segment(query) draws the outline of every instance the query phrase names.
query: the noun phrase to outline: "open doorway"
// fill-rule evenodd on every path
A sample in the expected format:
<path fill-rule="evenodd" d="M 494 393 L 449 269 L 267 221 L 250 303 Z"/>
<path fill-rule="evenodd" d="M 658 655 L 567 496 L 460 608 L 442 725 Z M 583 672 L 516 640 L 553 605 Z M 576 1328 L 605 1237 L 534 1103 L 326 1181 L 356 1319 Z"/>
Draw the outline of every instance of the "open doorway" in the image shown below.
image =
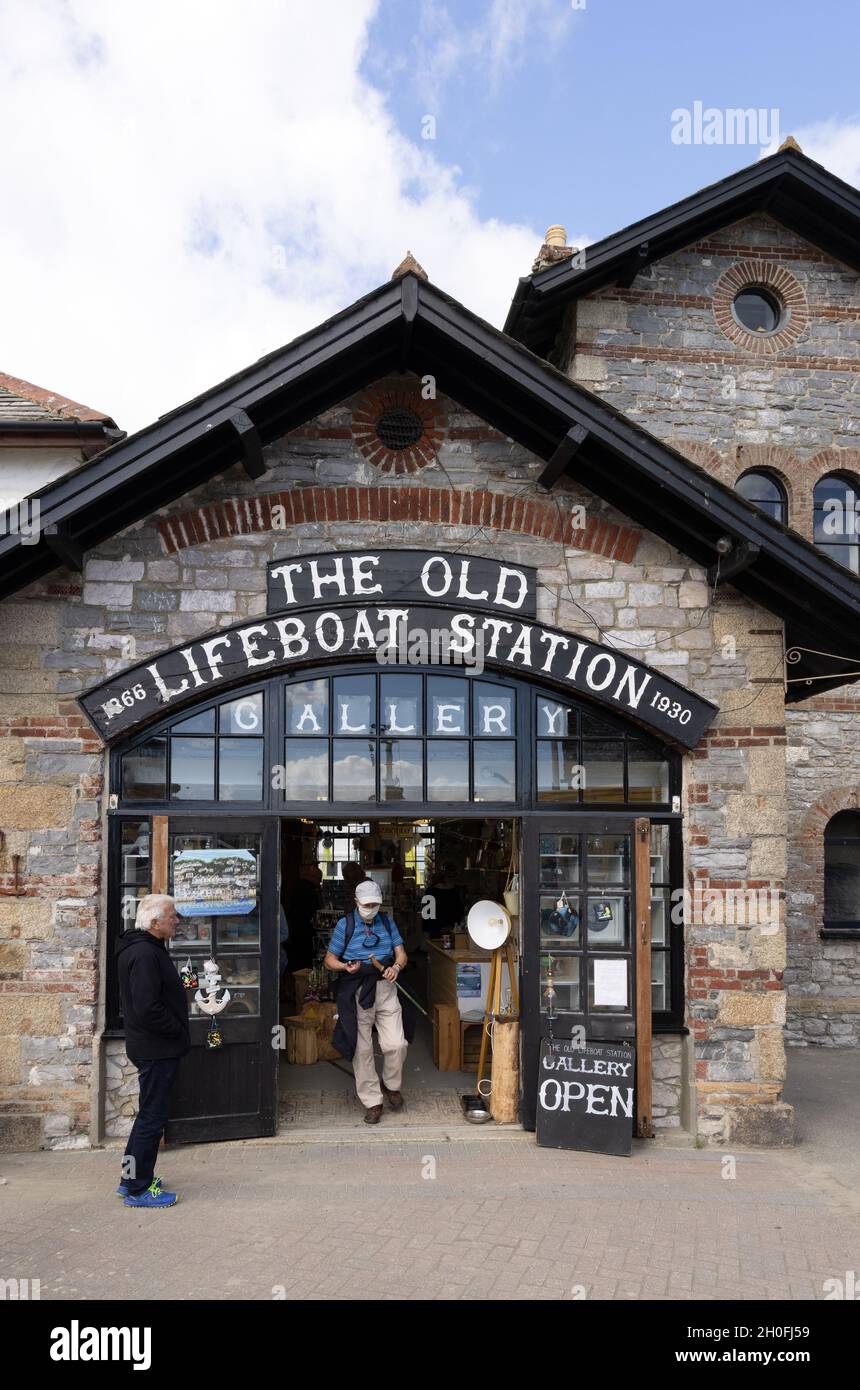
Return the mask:
<path fill-rule="evenodd" d="M 372 877 L 382 891 L 383 911 L 396 922 L 410 961 L 398 983 L 416 1003 L 416 1032 L 408 1051 L 403 1077 L 404 1111 L 384 1114 L 385 1126 L 464 1123 L 460 1096 L 475 1089 L 491 956 L 470 942 L 465 923 L 470 906 L 483 898 L 502 903 L 511 860 L 514 820 L 480 817 L 401 819 L 388 817 L 354 821 L 295 819 L 281 820 L 281 893 L 288 938 L 282 957 L 280 1017 L 287 1034 L 279 1072 L 280 1123 L 283 1128 L 348 1127 L 363 1124 L 364 1109 L 356 1097 L 352 1067 L 331 1047 L 337 978 L 322 964 L 336 923 L 353 907 L 355 882 Z M 510 1012 L 510 982 L 504 972 L 501 1011 Z M 519 957 L 518 922 L 514 921 L 514 948 Z"/>

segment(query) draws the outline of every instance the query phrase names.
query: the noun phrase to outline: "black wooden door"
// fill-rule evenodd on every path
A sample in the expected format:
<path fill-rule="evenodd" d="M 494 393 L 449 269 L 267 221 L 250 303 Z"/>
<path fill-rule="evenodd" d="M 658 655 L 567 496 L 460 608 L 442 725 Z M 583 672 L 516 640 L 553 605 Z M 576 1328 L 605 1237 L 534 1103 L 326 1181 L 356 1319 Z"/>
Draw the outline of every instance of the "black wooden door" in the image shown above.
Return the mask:
<path fill-rule="evenodd" d="M 194 1002 L 194 990 L 190 991 L 192 1050 L 181 1063 L 173 1096 L 166 1138 L 174 1142 L 201 1142 L 272 1135 L 277 1125 L 277 1051 L 273 1044 L 273 1028 L 277 1023 L 278 959 L 278 889 L 277 820 L 169 817 L 169 893 L 195 851 L 222 851 L 222 856 L 208 855 L 208 861 L 226 876 L 241 874 L 241 890 L 235 894 L 237 912 L 223 911 L 223 903 L 213 902 L 213 911 L 184 917 L 170 951 L 179 970 L 190 957 L 203 989 L 203 963 L 213 957 L 222 976 L 219 988 L 229 988 L 232 1000 L 216 1019 L 223 1037 L 221 1048 L 208 1048 L 209 1019 Z M 223 857 L 223 851 L 236 851 L 236 858 Z"/>
<path fill-rule="evenodd" d="M 636 996 L 635 959 L 634 820 L 626 816 L 569 816 L 525 818 L 523 836 L 523 872 L 521 882 L 521 910 L 523 914 L 522 1012 L 523 1124 L 534 1130 L 540 1044 L 542 1037 L 571 1038 L 574 1028 L 583 1028 L 587 1039 L 619 1038 L 633 1040 Z"/>

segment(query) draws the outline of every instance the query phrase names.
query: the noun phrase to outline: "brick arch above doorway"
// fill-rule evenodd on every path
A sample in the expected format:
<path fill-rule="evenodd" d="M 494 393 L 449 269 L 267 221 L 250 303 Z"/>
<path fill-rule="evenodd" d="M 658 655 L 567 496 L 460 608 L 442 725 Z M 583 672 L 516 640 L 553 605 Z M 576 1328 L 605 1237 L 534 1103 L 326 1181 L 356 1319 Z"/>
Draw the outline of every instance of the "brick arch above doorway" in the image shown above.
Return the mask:
<path fill-rule="evenodd" d="M 470 526 L 524 535 L 557 543 L 627 563 L 634 560 L 642 534 L 641 530 L 611 522 L 597 514 L 588 515 L 584 528 L 576 525 L 577 515 L 552 501 L 483 489 L 451 490 L 425 486 L 347 486 L 305 487 L 247 497 L 240 496 L 204 504 L 161 520 L 159 527 L 165 551 L 171 553 L 216 540 L 328 522 L 426 522 L 432 525 Z"/>

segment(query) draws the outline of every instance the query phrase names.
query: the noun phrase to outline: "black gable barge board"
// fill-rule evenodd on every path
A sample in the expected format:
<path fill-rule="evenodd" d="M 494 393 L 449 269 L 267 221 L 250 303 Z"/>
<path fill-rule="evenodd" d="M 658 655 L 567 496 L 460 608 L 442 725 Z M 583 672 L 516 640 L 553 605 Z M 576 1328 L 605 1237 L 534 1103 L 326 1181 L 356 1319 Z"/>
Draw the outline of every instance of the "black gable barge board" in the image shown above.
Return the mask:
<path fill-rule="evenodd" d="M 860 642 L 860 583 L 857 578 L 606 404 L 428 283 L 410 274 L 373 292 L 321 326 L 116 446 L 39 493 L 43 527 L 59 526 L 65 545 L 85 550 L 243 460 L 252 472 L 261 447 L 384 374 L 405 369 L 435 376 L 438 388 L 547 461 L 574 426 L 585 433 L 565 472 L 701 565 L 714 565 L 719 540 L 758 548 L 751 564 L 731 579 L 735 587 L 786 621 L 788 644 L 853 655 Z M 59 561 L 46 536 L 34 547 L 9 534 L 0 537 L 0 596 L 10 594 L 55 569 Z M 791 685 L 788 698 L 795 699 L 844 683 L 844 668 L 809 653 L 793 671 L 793 676 L 826 676 L 811 687 Z"/>
<path fill-rule="evenodd" d="M 504 326 L 508 333 L 542 356 L 551 354 L 568 303 L 603 286 L 625 282 L 630 274 L 745 216 L 760 210 L 854 269 L 860 271 L 860 193 L 801 152 L 790 147 L 733 174 L 664 209 L 586 247 L 584 267 L 566 260 L 520 280 Z"/>
<path fill-rule="evenodd" d="M 684 748 L 694 748 L 719 711 L 715 705 L 620 651 L 504 613 L 493 616 L 481 610 L 458 612 L 430 606 L 387 605 L 301 610 L 240 623 L 176 647 L 115 676 L 80 697 L 79 704 L 102 738 L 110 740 L 141 727 L 160 716 L 249 680 L 344 658 L 375 660 L 379 647 L 386 647 L 394 660 L 397 646 L 422 635 L 449 629 L 468 661 L 479 635 L 483 637 L 486 668 L 544 681 L 564 695 L 580 694 Z M 439 672 L 462 672 L 463 666 L 439 666 Z"/>

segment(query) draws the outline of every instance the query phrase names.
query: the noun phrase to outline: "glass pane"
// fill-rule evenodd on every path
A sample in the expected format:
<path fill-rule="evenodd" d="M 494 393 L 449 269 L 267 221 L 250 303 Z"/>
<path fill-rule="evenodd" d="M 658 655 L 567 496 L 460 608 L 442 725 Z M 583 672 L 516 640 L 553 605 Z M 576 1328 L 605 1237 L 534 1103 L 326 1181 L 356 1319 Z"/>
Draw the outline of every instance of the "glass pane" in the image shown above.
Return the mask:
<path fill-rule="evenodd" d="M 259 915 L 254 912 L 244 915 L 218 917 L 215 921 L 217 949 L 227 948 L 247 947 L 259 944 Z M 225 961 L 228 957 L 222 957 Z"/>
<path fill-rule="evenodd" d="M 860 921 L 860 842 L 827 842 L 825 849 L 826 860 L 825 879 L 825 901 L 824 916 L 827 923 Z"/>
<path fill-rule="evenodd" d="M 629 979 L 629 961 L 625 958 L 603 960 L 592 957 L 588 961 L 588 1008 L 590 1012 L 607 1013 L 632 1013 L 632 1006 Z"/>
<path fill-rule="evenodd" d="M 628 759 L 628 798 L 631 803 L 640 802 L 667 802 L 669 798 L 669 764 L 659 747 L 637 739 L 629 739 L 627 743 Z"/>
<path fill-rule="evenodd" d="M 467 801 L 469 794 L 468 780 L 469 758 L 469 745 L 466 741 L 446 743 L 439 741 L 428 741 L 427 746 L 427 799 L 433 801 Z"/>
<path fill-rule="evenodd" d="M 166 800 L 166 738 L 154 738 L 125 754 L 122 759 L 122 797 L 127 800 Z"/>
<path fill-rule="evenodd" d="M 218 983 L 219 992 L 229 988 L 230 1001 L 222 1012 L 215 1017 L 221 1019 L 229 1016 L 254 1015 L 259 1014 L 259 957 L 255 955 L 223 954 L 216 956 L 216 962 L 221 978 Z M 192 1016 L 204 1016 L 204 1012 L 196 1003 L 192 991 L 190 1011 Z M 200 965 L 196 963 L 201 989 L 205 988 Z"/>
<path fill-rule="evenodd" d="M 240 735 L 261 735 L 263 731 L 263 697 L 261 692 L 224 704 L 220 708 L 220 721 L 219 730 L 221 734 Z"/>
<path fill-rule="evenodd" d="M 541 955 L 540 993 L 542 1013 L 581 1013 L 580 990 L 580 959 L 574 956 L 563 957 Z"/>
<path fill-rule="evenodd" d="M 383 801 L 423 800 L 422 742 L 416 740 L 400 740 L 386 739 L 380 741 L 380 796 Z"/>
<path fill-rule="evenodd" d="M 618 730 L 609 723 L 589 711 L 583 710 L 581 716 L 581 731 L 583 736 L 597 738 L 618 738 Z"/>
<path fill-rule="evenodd" d="M 148 885 L 150 880 L 150 838 L 148 821 L 122 821 L 121 826 L 121 881 L 124 886 L 139 885 Z"/>
<path fill-rule="evenodd" d="M 137 886 L 132 885 L 124 886 L 121 891 L 121 903 L 120 912 L 123 931 L 132 927 L 135 921 L 140 900 L 149 893 L 149 887 L 148 883 Z"/>
<path fill-rule="evenodd" d="M 209 709 L 172 725 L 171 732 L 175 733 L 190 734 L 195 733 L 200 734 L 215 733 L 215 709 Z"/>
<path fill-rule="evenodd" d="M 583 800 L 589 802 L 616 802 L 624 800 L 623 779 L 623 745 L 621 741 L 608 741 L 598 742 L 584 741 L 583 746 L 584 783 Z"/>
<path fill-rule="evenodd" d="M 814 541 L 833 542 L 855 536 L 854 523 L 854 494 L 848 482 L 842 478 L 828 477 L 817 483 L 814 489 Z"/>
<path fill-rule="evenodd" d="M 289 738 L 286 742 L 285 761 L 284 794 L 286 800 L 301 801 L 328 800 L 329 772 L 328 741 L 324 739 L 304 740 Z"/>
<path fill-rule="evenodd" d="M 629 837 L 625 835 L 603 834 L 587 836 L 587 872 L 590 886 L 601 884 L 629 886 Z"/>
<path fill-rule="evenodd" d="M 668 954 L 663 951 L 656 951 L 651 954 L 652 1011 L 665 1011 L 669 1008 L 668 995 L 667 966 Z"/>
<path fill-rule="evenodd" d="M 237 801 L 259 801 L 263 794 L 263 739 L 246 740 L 235 738 L 221 738 L 219 742 L 219 799 Z"/>
<path fill-rule="evenodd" d="M 178 799 L 214 800 L 214 739 L 181 737 L 171 739 L 171 797 Z"/>
<path fill-rule="evenodd" d="M 537 745 L 538 779 L 538 799 L 571 802 L 579 802 L 585 772 L 580 760 L 580 745 L 578 741 L 554 741 L 540 740 Z"/>
<path fill-rule="evenodd" d="M 537 702 L 537 737 L 562 737 L 575 735 L 577 731 L 577 714 L 576 710 L 556 702 L 540 698 Z"/>
<path fill-rule="evenodd" d="M 540 881 L 542 889 L 549 887 L 560 888 L 579 884 L 580 875 L 580 843 L 578 835 L 549 834 L 541 834 L 539 838 L 540 870 Z"/>
<path fill-rule="evenodd" d="M 671 884 L 669 855 L 670 849 L 670 835 L 669 826 L 651 823 L 651 832 L 650 861 L 651 877 L 651 882 L 655 884 Z"/>
<path fill-rule="evenodd" d="M 474 773 L 474 801 L 513 802 L 516 798 L 515 744 L 511 742 L 495 743 L 489 741 L 477 741 L 472 744 Z"/>
<path fill-rule="evenodd" d="M 333 769 L 334 777 L 333 796 L 335 800 L 353 800 L 364 801 L 376 799 L 376 743 L 359 740 L 341 739 L 333 741 Z"/>
<path fill-rule="evenodd" d="M 286 730 L 288 734 L 310 736 L 328 733 L 328 681 L 323 679 L 309 682 L 299 682 L 288 685 L 286 689 Z"/>
<path fill-rule="evenodd" d="M 333 733 L 340 735 L 365 735 L 376 732 L 375 689 L 375 678 L 371 676 L 338 677 L 334 682 L 334 703 L 335 719 Z"/>
<path fill-rule="evenodd" d="M 428 706 L 428 733 L 436 735 L 463 735 L 467 733 L 467 711 L 468 683 L 462 679 L 432 676 L 427 678 Z"/>
<path fill-rule="evenodd" d="M 602 895 L 589 895 L 587 902 L 587 929 L 588 943 L 602 949 L 612 947 L 626 947 L 628 943 L 628 898 L 621 894 L 604 894 Z"/>
<path fill-rule="evenodd" d="M 513 691 L 505 687 L 475 681 L 473 685 L 473 735 L 484 737 L 512 737 L 515 733 L 515 697 Z"/>
<path fill-rule="evenodd" d="M 420 735 L 422 731 L 421 692 L 421 677 L 416 675 L 386 675 L 381 677 L 381 733 Z"/>
<path fill-rule="evenodd" d="M 650 906 L 651 914 L 651 927 L 652 945 L 668 945 L 669 938 L 668 934 L 670 918 L 670 904 L 669 897 L 670 891 L 668 888 L 652 889 Z"/>
<path fill-rule="evenodd" d="M 575 949 L 581 947 L 580 930 L 580 909 L 578 893 L 571 896 L 563 889 L 559 892 L 550 894 L 542 892 L 540 898 L 540 927 L 541 941 L 544 946 L 550 945 L 565 949 Z"/>
<path fill-rule="evenodd" d="M 171 949 L 178 952 L 183 948 L 205 947 L 210 949 L 212 941 L 212 918 L 205 916 L 181 918 L 175 936 L 170 944 Z M 199 967 L 199 960 L 194 963 Z"/>

